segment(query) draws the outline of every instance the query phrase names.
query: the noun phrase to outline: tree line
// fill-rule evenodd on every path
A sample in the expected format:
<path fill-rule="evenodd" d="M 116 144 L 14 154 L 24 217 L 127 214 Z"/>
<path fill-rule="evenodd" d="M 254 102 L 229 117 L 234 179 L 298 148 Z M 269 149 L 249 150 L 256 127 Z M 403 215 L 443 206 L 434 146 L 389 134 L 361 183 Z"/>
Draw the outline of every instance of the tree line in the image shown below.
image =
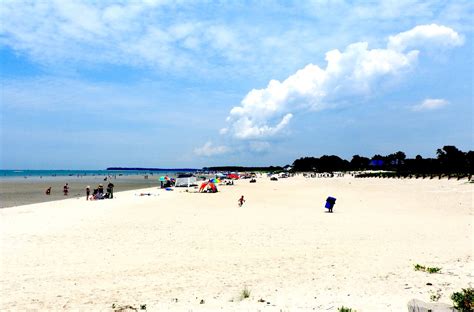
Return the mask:
<path fill-rule="evenodd" d="M 370 158 L 358 155 L 354 155 L 350 161 L 341 158 L 335 155 L 324 155 L 319 158 L 315 157 L 303 157 L 295 160 L 292 166 L 292 170 L 298 172 L 305 171 L 322 172 L 345 171 L 378 170 L 394 171 L 402 174 L 406 173 L 413 174 L 473 174 L 474 162 L 474 151 L 463 152 L 454 146 L 448 145 L 436 150 L 436 158 L 424 158 L 418 154 L 415 158 L 407 158 L 405 153 L 401 151 L 384 156 L 376 154 Z"/>

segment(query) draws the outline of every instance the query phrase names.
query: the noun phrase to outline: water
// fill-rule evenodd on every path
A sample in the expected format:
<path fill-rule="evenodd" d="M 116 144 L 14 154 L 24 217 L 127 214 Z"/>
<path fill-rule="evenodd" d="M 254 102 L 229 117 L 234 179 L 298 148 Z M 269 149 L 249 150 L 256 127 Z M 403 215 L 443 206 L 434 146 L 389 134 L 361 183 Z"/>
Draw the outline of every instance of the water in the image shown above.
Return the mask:
<path fill-rule="evenodd" d="M 192 172 L 192 170 L 186 169 L 165 169 L 163 170 L 0 170 L 0 208 L 10 207 L 43 202 L 57 200 L 66 199 L 62 192 L 64 184 L 68 183 L 70 191 L 68 198 L 85 198 L 85 188 L 88 185 L 95 189 L 99 183 L 106 184 L 110 181 L 115 185 L 114 189 L 117 193 L 128 190 L 152 188 L 159 188 L 161 185 L 159 179 L 160 176 L 167 175 L 171 177 L 176 177 L 177 173 L 182 173 L 183 171 Z M 50 187 L 52 188 L 51 195 L 45 195 L 45 190 Z"/>
<path fill-rule="evenodd" d="M 195 172 L 195 169 L 155 169 L 153 170 L 0 170 L 0 179 L 9 178 L 26 178 L 69 177 L 83 177 L 106 176 L 121 176 L 142 175 L 159 176 L 166 175 L 173 176 L 184 171 L 189 172 Z"/>

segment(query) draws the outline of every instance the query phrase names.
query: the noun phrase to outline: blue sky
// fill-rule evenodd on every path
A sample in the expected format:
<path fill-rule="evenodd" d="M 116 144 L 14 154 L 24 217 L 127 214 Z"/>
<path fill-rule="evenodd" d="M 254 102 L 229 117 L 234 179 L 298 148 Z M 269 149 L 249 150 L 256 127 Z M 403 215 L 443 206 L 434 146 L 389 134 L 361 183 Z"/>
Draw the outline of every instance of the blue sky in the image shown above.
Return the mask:
<path fill-rule="evenodd" d="M 181 167 L 199 167 L 213 165 L 285 165 L 300 157 L 333 154 L 349 159 L 355 154 L 370 156 L 403 150 L 410 157 L 420 154 L 425 157 L 433 157 L 437 148 L 452 144 L 465 151 L 473 148 L 473 35 L 474 1 L 346 1 L 342 0 L 282 1 L 7 1 L 0 2 L 1 116 L 1 169 L 100 169 L 110 166 Z"/>

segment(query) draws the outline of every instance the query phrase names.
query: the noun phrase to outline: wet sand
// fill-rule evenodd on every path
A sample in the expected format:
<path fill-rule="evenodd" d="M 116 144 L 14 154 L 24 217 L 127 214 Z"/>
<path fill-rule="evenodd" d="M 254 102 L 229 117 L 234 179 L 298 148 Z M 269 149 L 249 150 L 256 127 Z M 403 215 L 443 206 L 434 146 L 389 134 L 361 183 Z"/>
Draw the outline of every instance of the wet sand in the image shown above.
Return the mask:
<path fill-rule="evenodd" d="M 4 208 L 66 199 L 71 198 L 82 198 L 86 199 L 86 186 L 90 186 L 92 191 L 97 187 L 99 183 L 103 184 L 105 189 L 109 181 L 104 181 L 104 176 L 59 176 L 53 177 L 4 178 L 0 178 L 0 208 Z M 109 180 L 114 184 L 114 197 L 119 192 L 129 190 L 140 189 L 161 186 L 158 180 L 159 176 L 149 175 L 147 180 L 143 175 L 126 175 L 113 177 Z M 66 182 L 70 185 L 68 197 L 63 195 L 63 187 Z M 49 196 L 45 194 L 46 189 L 51 186 L 53 190 Z"/>

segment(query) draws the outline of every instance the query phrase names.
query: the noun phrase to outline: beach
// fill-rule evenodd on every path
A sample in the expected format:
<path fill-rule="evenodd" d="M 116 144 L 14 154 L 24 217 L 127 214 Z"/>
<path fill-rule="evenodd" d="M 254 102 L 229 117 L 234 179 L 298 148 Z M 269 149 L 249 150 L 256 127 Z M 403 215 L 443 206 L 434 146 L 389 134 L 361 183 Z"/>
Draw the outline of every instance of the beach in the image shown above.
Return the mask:
<path fill-rule="evenodd" d="M 117 192 L 112 200 L 86 201 L 85 196 L 0 209 L 1 249 L 0 281 L 1 289 L 0 311 L 32 310 L 48 311 L 55 310 L 110 311 L 131 307 L 157 311 L 336 311 L 342 306 L 350 307 L 359 311 L 407 311 L 407 302 L 414 298 L 429 302 L 432 294 L 440 294 L 439 302 L 451 303 L 450 294 L 473 285 L 473 185 L 463 180 L 354 178 L 349 175 L 338 178 L 307 178 L 299 176 L 273 181 L 266 177 L 258 177 L 256 183 L 238 179 L 233 186 L 221 185 L 218 193 L 196 193 L 194 188 L 175 188 L 172 192 L 153 187 Z M 413 269 L 415 264 L 442 268 L 439 273 L 431 274 Z M 328 195 L 337 198 L 333 213 L 327 213 L 324 204 Z M 242 194 L 246 201 L 241 208 L 236 203 Z"/>
<path fill-rule="evenodd" d="M 114 184 L 114 192 L 119 192 L 129 190 L 151 187 L 161 185 L 158 180 L 159 175 L 140 174 L 118 176 L 113 174 L 109 176 L 102 175 L 88 176 L 62 176 L 26 177 L 0 178 L 0 208 L 5 208 L 36 203 L 61 200 L 71 198 L 86 198 L 86 187 L 89 185 L 92 189 L 97 188 L 98 184 L 103 184 L 105 188 L 110 181 Z M 69 192 L 66 197 L 63 193 L 63 187 L 67 182 L 69 186 Z M 51 195 L 46 195 L 45 192 L 48 187 L 52 188 Z M 147 180 L 144 176 L 148 176 Z"/>

